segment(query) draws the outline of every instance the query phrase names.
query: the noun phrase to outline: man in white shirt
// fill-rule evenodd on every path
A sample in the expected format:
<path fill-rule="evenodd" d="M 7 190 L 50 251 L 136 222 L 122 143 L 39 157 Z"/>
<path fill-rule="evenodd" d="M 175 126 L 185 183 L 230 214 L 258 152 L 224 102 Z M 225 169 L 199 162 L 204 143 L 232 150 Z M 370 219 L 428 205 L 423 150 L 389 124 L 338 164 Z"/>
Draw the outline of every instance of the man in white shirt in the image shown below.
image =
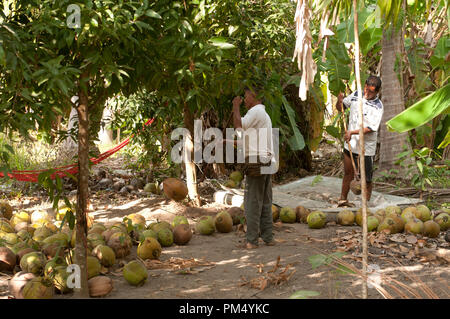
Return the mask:
<path fill-rule="evenodd" d="M 378 96 L 381 86 L 381 81 L 379 77 L 375 76 L 369 76 L 365 83 L 363 98 L 364 140 L 365 156 L 365 165 L 367 192 L 367 201 L 370 201 L 372 190 L 373 160 L 376 151 L 377 139 L 377 134 L 383 113 L 383 105 Z M 341 196 L 337 207 L 348 206 L 355 206 L 346 200 L 350 189 L 350 184 L 354 177 L 355 172 L 353 170 L 349 150 L 351 149 L 357 171 L 359 163 L 358 157 L 360 153 L 359 144 L 360 119 L 358 101 L 358 93 L 355 92 L 344 98 L 342 93 L 339 94 L 336 107 L 339 112 L 343 112 L 343 108 L 350 108 L 348 128 L 344 135 L 344 177 L 342 183 Z"/>
<path fill-rule="evenodd" d="M 246 160 L 245 170 L 246 180 L 244 195 L 244 208 L 247 226 L 246 239 L 247 239 L 246 248 L 249 249 L 257 248 L 260 236 L 267 245 L 274 245 L 273 235 L 272 198 L 272 183 L 271 179 L 272 175 L 261 170 L 262 167 L 271 165 L 274 157 L 272 134 L 272 125 L 271 120 L 265 109 L 260 94 L 263 91 L 259 88 L 254 87 L 245 89 L 245 96 L 243 100 L 239 95 L 233 99 L 233 121 L 235 129 L 242 128 L 244 141 L 244 156 Z M 241 118 L 240 111 L 240 106 L 243 101 L 248 110 L 245 116 Z"/>

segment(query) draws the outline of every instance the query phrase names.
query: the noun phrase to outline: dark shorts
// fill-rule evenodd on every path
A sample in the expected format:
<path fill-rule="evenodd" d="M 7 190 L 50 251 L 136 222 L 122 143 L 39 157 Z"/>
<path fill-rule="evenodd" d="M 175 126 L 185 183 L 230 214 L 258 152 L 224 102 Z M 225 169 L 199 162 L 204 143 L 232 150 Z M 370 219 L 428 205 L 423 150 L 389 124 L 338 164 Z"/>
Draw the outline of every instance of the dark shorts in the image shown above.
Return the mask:
<path fill-rule="evenodd" d="M 366 182 L 372 182 L 373 170 L 373 156 L 365 156 L 365 168 L 366 178 Z M 352 154 L 356 169 L 359 170 L 358 168 L 359 162 L 358 157 L 359 159 L 359 154 L 352 153 Z M 344 154 L 345 154 L 350 157 L 350 152 L 346 149 L 344 149 Z"/>

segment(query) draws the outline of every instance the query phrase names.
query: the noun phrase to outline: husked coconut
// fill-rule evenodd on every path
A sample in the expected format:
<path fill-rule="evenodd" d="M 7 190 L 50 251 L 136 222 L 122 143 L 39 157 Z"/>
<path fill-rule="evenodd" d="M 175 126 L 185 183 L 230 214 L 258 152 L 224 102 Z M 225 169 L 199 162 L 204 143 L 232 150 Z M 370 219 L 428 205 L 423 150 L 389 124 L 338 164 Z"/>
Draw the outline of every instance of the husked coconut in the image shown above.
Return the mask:
<path fill-rule="evenodd" d="M 113 283 L 112 279 L 106 276 L 97 276 L 88 280 L 88 285 L 89 293 L 90 297 L 103 297 L 109 294 L 113 289 Z"/>
<path fill-rule="evenodd" d="M 179 179 L 175 178 L 168 178 L 163 181 L 163 188 L 164 192 L 167 197 L 176 201 L 180 201 L 187 197 L 188 192 L 188 189 L 185 183 Z"/>

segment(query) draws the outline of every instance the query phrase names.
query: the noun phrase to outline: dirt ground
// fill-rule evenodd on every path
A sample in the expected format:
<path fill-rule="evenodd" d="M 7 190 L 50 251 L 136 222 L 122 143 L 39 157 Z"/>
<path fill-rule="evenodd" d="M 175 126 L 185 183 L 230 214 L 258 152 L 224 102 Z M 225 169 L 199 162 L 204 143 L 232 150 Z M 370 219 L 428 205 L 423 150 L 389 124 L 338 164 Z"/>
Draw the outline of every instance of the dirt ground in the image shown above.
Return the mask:
<path fill-rule="evenodd" d="M 189 243 L 184 246 L 164 247 L 159 261 L 146 261 L 149 276 L 146 283 L 139 287 L 130 286 L 122 276 L 122 268 L 125 263 L 136 258 L 136 244 L 132 250 L 131 254 L 109 269 L 104 269 L 103 274 L 112 278 L 114 286 L 113 290 L 105 299 L 242 299 L 273 299 L 288 298 L 298 291 L 313 291 L 317 294 L 308 298 L 333 299 L 350 299 L 361 298 L 362 292 L 361 276 L 336 272 L 337 262 L 314 267 L 319 254 L 327 256 L 338 251 L 346 251 L 340 260 L 349 268 L 356 267 L 357 272 L 361 270 L 361 228 L 357 226 L 340 226 L 332 222 L 322 229 L 309 229 L 307 224 L 298 223 L 288 224 L 277 221 L 274 225 L 275 246 L 266 246 L 262 241 L 257 249 L 249 250 L 242 248 L 245 241 L 245 227 L 237 224 L 230 233 L 216 233 L 206 236 L 195 233 Z M 370 277 L 381 284 L 380 290 L 369 285 L 368 297 L 373 299 L 392 298 L 450 298 L 449 243 L 445 241 L 443 231 L 439 239 L 431 239 L 401 235 L 395 236 L 371 233 L 369 237 L 369 265 L 378 268 Z M 218 211 L 230 207 L 210 202 L 200 208 L 191 207 L 185 203 L 179 203 L 168 200 L 162 195 L 145 194 L 141 191 L 133 194 L 122 194 L 118 192 L 103 190 L 91 193 L 90 214 L 97 221 L 109 225 L 132 213 L 139 213 L 146 218 L 147 224 L 159 220 L 171 222 L 176 215 L 183 215 L 187 217 L 193 230 L 198 217 L 208 214 L 214 216 Z M 43 203 L 39 197 L 22 197 L 13 202 L 14 208 L 30 211 L 51 206 L 49 202 Z M 0 298 L 9 298 L 8 280 L 12 277 L 13 273 L 0 273 Z M 72 298 L 73 293 L 62 295 L 55 295 L 55 299 Z M 205 193 L 211 190 L 201 189 Z"/>

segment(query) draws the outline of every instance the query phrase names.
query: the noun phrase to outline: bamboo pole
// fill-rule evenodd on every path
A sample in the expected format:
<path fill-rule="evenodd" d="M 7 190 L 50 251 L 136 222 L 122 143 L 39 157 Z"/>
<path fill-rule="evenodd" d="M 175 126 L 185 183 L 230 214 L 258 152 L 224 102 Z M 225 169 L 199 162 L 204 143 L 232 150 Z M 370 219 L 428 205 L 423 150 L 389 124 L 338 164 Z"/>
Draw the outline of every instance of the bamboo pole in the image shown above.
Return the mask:
<path fill-rule="evenodd" d="M 365 161 L 364 132 L 363 110 L 362 99 L 362 91 L 360 73 L 360 55 L 359 40 L 358 23 L 357 0 L 353 0 L 354 21 L 355 53 L 355 73 L 357 85 L 360 122 L 359 139 L 360 137 L 360 152 L 359 156 L 360 162 L 360 166 L 362 197 L 362 222 L 363 226 L 362 255 L 362 273 L 363 277 L 362 292 L 362 298 L 367 300 L 367 262 L 368 258 L 367 239 L 367 193 L 365 167 Z"/>

